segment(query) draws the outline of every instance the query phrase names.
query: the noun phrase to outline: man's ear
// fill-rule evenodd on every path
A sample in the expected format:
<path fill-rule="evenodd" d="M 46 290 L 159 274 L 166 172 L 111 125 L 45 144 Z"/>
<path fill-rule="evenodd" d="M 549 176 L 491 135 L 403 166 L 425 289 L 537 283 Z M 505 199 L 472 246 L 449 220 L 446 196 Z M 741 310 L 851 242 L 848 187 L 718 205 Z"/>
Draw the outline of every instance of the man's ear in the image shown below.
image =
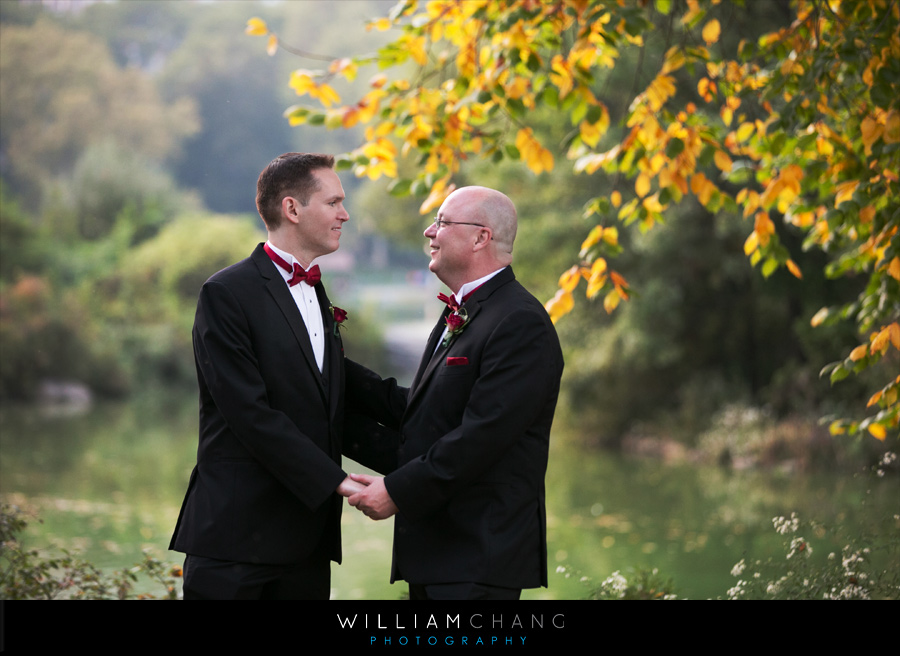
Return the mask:
<path fill-rule="evenodd" d="M 293 223 L 299 223 L 300 218 L 302 211 L 302 205 L 294 198 L 290 196 L 285 196 L 282 200 L 282 214 L 285 219 Z"/>
<path fill-rule="evenodd" d="M 484 227 L 479 230 L 473 245 L 473 251 L 477 251 L 482 249 L 489 245 L 492 240 L 492 232 L 490 228 Z"/>

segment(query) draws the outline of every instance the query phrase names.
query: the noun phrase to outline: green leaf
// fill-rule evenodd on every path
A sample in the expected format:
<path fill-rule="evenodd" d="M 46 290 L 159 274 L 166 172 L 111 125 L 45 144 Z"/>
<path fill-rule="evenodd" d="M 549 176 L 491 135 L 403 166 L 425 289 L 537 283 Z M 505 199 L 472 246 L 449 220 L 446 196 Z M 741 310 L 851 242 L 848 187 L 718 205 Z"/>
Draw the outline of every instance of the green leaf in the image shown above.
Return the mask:
<path fill-rule="evenodd" d="M 388 191 L 390 195 L 397 197 L 404 197 L 409 195 L 412 187 L 412 181 L 407 179 L 397 179 L 388 186 Z"/>

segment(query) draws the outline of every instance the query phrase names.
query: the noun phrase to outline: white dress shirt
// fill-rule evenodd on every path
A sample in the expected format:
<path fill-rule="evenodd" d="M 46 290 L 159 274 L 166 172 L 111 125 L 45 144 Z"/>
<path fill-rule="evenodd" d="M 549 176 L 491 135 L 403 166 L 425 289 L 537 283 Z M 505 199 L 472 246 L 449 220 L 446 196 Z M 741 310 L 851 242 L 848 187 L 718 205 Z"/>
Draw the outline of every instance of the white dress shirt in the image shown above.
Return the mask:
<path fill-rule="evenodd" d="M 477 280 L 465 283 L 458 291 L 453 294 L 457 304 L 462 305 L 464 299 L 467 294 L 473 291 L 491 279 L 507 267 L 503 267 Z M 449 328 L 445 325 L 441 338 L 438 342 L 435 351 L 442 345 L 443 341 L 446 336 Z"/>
<path fill-rule="evenodd" d="M 315 289 L 304 280 L 288 288 L 301 314 L 304 323 L 308 331 L 314 355 L 320 372 L 323 370 L 324 350 L 325 346 L 323 317 Z M 292 270 L 295 262 L 302 267 L 300 263 L 289 253 L 274 246 L 271 242 L 267 242 L 269 247 L 290 265 Z M 281 273 L 286 285 L 294 273 L 287 271 L 273 261 L 273 265 Z"/>

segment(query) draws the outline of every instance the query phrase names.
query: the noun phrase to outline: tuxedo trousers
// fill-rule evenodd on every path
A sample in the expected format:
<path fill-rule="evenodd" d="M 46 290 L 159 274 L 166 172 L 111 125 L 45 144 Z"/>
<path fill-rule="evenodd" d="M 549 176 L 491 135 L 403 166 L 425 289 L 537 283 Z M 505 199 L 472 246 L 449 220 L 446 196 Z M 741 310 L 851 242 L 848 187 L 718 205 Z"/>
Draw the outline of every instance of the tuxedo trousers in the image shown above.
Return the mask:
<path fill-rule="evenodd" d="M 410 600 L 416 601 L 425 600 L 481 600 L 485 601 L 518 600 L 521 594 L 521 589 L 514 589 L 469 582 L 434 584 L 421 585 L 417 584 L 409 584 L 409 590 Z"/>
<path fill-rule="evenodd" d="M 244 563 L 218 560 L 199 556 L 187 555 L 183 571 L 183 599 L 191 600 L 328 600 L 330 596 L 331 573 L 330 560 L 327 556 L 316 554 L 303 562 L 280 565 Z"/>

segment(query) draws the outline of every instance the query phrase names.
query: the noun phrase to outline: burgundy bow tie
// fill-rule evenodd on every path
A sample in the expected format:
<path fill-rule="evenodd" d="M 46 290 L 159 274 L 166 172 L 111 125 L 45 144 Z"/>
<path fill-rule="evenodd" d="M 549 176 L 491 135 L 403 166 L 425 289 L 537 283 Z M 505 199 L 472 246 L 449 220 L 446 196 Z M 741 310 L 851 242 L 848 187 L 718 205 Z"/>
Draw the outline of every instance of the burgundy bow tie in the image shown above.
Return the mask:
<path fill-rule="evenodd" d="M 270 259 L 283 269 L 292 274 L 292 276 L 288 281 L 289 286 L 293 286 L 302 281 L 306 281 L 308 285 L 313 286 L 317 284 L 321 279 L 321 274 L 318 265 L 313 265 L 308 271 L 304 271 L 299 264 L 295 262 L 292 267 L 265 243 L 264 248 Z"/>
<path fill-rule="evenodd" d="M 442 293 L 438 294 L 437 298 L 448 305 L 452 312 L 458 312 L 462 304 L 464 304 L 480 286 L 480 285 L 464 295 L 461 302 L 457 302 L 454 293 L 449 296 Z"/>
<path fill-rule="evenodd" d="M 437 297 L 437 298 L 446 304 L 454 312 L 458 312 L 460 305 L 455 301 L 455 296 L 451 294 L 449 297 L 441 292 Z"/>

